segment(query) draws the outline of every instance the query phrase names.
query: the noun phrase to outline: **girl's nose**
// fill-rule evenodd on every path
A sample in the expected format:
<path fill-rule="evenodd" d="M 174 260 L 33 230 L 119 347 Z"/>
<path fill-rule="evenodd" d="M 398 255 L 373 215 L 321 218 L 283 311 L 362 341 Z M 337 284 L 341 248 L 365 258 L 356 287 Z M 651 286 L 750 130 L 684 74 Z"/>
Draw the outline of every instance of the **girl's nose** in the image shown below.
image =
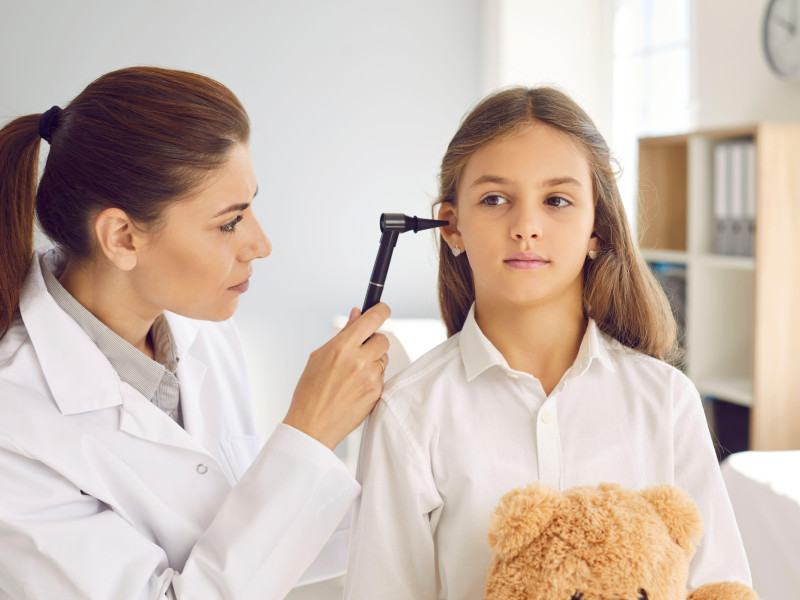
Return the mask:
<path fill-rule="evenodd" d="M 541 237 L 541 216 L 535 206 L 526 206 L 526 202 L 519 202 L 511 225 L 510 236 L 516 240 L 535 239 Z"/>

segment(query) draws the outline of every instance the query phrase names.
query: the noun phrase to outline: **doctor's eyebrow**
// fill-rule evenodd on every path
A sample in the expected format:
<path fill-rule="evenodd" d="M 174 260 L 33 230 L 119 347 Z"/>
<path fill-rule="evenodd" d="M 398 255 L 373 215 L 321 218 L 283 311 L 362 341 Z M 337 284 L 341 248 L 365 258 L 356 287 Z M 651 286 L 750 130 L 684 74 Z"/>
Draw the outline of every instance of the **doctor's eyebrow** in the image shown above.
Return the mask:
<path fill-rule="evenodd" d="M 225 214 L 233 212 L 240 212 L 246 210 L 250 205 L 250 203 L 237 203 L 229 206 L 212 217 L 216 218 Z M 258 191 L 258 186 L 253 194 L 253 198 L 257 197 Z"/>

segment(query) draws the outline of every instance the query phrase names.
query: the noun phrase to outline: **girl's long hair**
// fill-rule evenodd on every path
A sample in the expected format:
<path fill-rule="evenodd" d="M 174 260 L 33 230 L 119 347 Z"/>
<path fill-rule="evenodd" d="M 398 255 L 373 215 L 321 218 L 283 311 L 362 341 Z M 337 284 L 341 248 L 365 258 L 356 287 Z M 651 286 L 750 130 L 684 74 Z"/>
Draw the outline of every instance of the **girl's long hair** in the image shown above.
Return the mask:
<path fill-rule="evenodd" d="M 157 228 L 167 206 L 196 190 L 213 170 L 224 165 L 234 144 L 249 141 L 249 119 L 237 97 L 221 83 L 194 73 L 149 67 L 134 67 L 111 72 L 96 80 L 54 117 L 48 158 L 37 190 L 36 180 L 40 139 L 39 131 L 40 113 L 17 118 L 0 130 L 0 331 L 1 340 L 12 322 L 33 250 L 33 230 L 36 216 L 44 233 L 71 257 L 86 258 L 94 251 L 92 220 L 103 208 L 118 207 L 144 228 Z"/>
<path fill-rule="evenodd" d="M 517 87 L 492 94 L 479 103 L 464 119 L 448 147 L 441 164 L 439 196 L 434 205 L 457 202 L 457 187 L 467 161 L 474 152 L 488 143 L 518 134 L 533 123 L 542 123 L 567 134 L 583 148 L 590 169 L 595 207 L 594 231 L 602 246 L 595 260 L 586 260 L 583 272 L 583 309 L 586 316 L 595 320 L 600 330 L 626 346 L 676 365 L 680 363 L 676 323 L 666 295 L 644 260 L 631 235 L 618 188 L 608 145 L 586 113 L 566 94 L 548 87 L 527 88 Z M 440 238 L 438 283 L 440 308 L 449 336 L 460 331 L 475 297 L 474 284 L 467 254 L 455 258 L 446 243 Z"/>

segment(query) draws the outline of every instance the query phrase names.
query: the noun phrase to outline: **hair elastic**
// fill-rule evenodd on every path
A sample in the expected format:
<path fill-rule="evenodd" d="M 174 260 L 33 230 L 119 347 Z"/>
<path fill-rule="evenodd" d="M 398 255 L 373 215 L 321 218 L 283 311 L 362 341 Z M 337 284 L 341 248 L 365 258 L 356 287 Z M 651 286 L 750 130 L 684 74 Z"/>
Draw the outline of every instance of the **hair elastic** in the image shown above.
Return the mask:
<path fill-rule="evenodd" d="M 51 142 L 52 136 L 56 125 L 57 117 L 61 110 L 59 106 L 53 106 L 41 115 L 38 128 L 40 137 L 49 143 Z"/>

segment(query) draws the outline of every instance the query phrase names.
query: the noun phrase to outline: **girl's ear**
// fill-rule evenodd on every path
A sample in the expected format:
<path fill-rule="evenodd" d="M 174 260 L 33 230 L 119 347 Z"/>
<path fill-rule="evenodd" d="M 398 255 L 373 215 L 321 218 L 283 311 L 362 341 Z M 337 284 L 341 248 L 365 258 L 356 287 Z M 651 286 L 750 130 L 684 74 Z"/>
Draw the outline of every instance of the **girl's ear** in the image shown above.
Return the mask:
<path fill-rule="evenodd" d="M 593 251 L 598 252 L 601 248 L 601 243 L 599 238 L 595 232 L 592 232 L 587 249 L 587 251 Z"/>
<path fill-rule="evenodd" d="M 457 208 L 450 202 L 443 202 L 440 206 L 437 217 L 440 220 L 444 220 L 449 221 L 449 225 L 440 227 L 440 231 L 446 243 L 452 248 L 457 246 L 464 251 L 464 246 L 458 229 Z"/>
<path fill-rule="evenodd" d="M 95 219 L 94 226 L 97 242 L 103 254 L 109 261 L 122 270 L 129 271 L 136 267 L 138 245 L 142 242 L 140 233 L 125 212 L 116 208 L 107 208 L 99 213 Z"/>

